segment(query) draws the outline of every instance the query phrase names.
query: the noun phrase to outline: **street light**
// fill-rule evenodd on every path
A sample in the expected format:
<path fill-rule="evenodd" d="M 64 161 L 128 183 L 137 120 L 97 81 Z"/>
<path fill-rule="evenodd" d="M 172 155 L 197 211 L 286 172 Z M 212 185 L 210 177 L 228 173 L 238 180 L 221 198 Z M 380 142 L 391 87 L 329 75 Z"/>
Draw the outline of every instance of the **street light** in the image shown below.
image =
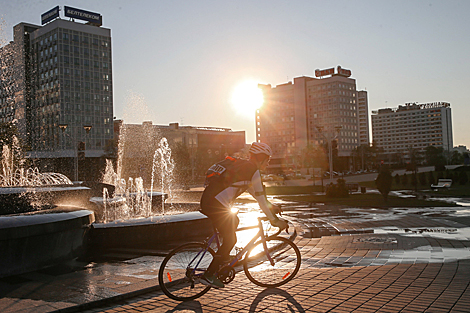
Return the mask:
<path fill-rule="evenodd" d="M 332 150 L 332 141 L 336 139 L 338 137 L 339 133 L 342 128 L 342 126 L 334 126 L 335 130 L 334 137 L 324 133 L 323 132 L 324 127 L 322 126 L 316 126 L 317 131 L 321 134 L 324 139 L 327 140 L 329 149 L 329 163 L 330 177 L 330 181 L 334 180 L 333 179 L 333 169 Z"/>
<path fill-rule="evenodd" d="M 88 138 L 91 128 L 92 130 L 92 125 L 84 125 L 83 127 L 86 132 L 85 143 L 86 144 L 86 142 Z M 87 148 L 86 149 L 86 145 L 85 147 L 85 152 Z"/>
<path fill-rule="evenodd" d="M 74 160 L 75 158 L 74 167 L 74 180 L 77 181 L 78 179 L 78 148 L 76 144 L 74 142 L 75 138 L 73 138 L 69 135 L 65 133 L 65 131 L 68 127 L 68 124 L 60 124 L 58 125 L 61 130 L 63 135 L 64 135 L 64 141 L 63 146 L 64 144 L 64 151 L 65 149 L 65 135 L 69 136 L 70 140 L 71 139 L 73 147 L 74 147 Z"/>

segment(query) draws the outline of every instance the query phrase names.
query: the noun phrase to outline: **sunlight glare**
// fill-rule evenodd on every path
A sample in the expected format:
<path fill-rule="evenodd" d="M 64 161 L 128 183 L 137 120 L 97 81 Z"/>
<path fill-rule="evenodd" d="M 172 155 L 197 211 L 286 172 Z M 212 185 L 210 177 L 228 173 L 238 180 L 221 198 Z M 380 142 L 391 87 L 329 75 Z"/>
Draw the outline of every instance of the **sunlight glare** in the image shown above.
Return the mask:
<path fill-rule="evenodd" d="M 234 88 L 231 101 L 237 112 L 246 116 L 254 116 L 256 110 L 262 106 L 264 100 L 262 91 L 258 87 L 258 83 L 252 80 L 248 80 L 241 83 Z"/>

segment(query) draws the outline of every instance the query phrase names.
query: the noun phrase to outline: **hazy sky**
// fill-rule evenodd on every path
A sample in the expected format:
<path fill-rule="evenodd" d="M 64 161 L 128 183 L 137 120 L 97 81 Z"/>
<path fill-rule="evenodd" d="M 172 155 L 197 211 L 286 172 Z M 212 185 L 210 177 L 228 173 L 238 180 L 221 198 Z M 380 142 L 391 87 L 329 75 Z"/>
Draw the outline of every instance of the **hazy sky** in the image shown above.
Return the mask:
<path fill-rule="evenodd" d="M 255 139 L 254 113 L 249 117 L 236 111 L 230 101 L 234 86 L 248 79 L 275 85 L 281 84 L 300 76 L 314 76 L 314 70 L 340 66 L 351 70 L 359 89 L 368 89 L 370 111 L 385 107 L 396 107 L 407 102 L 450 102 L 453 116 L 454 145 L 470 145 L 470 61 L 470 1 L 408 1 L 351 1 L 317 1 L 313 0 L 299 1 L 207 1 L 203 0 L 181 1 L 149 1 L 69 0 L 65 3 L 46 0 L 40 1 L 0 0 L 1 41 L 12 39 L 12 27 L 21 21 L 40 25 L 41 14 L 58 5 L 62 8 L 67 5 L 99 13 L 103 16 L 103 27 L 110 28 L 112 36 L 115 116 L 134 123 L 150 120 L 155 124 L 178 122 L 184 125 L 226 127 L 235 130 L 246 130 L 248 143 Z"/>

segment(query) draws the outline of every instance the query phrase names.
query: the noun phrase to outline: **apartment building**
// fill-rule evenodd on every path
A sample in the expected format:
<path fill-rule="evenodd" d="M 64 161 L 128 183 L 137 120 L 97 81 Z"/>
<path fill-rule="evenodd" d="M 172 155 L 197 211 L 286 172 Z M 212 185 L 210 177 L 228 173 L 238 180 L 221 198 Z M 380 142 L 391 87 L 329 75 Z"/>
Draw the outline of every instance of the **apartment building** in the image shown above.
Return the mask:
<path fill-rule="evenodd" d="M 374 143 L 379 147 L 383 149 L 386 154 L 401 153 L 408 153 L 410 149 L 419 150 L 423 150 L 429 146 L 441 147 L 447 151 L 452 151 L 453 147 L 452 122 L 450 103 L 446 102 L 420 103 L 407 103 L 396 108 L 384 108 L 372 112 L 372 135 Z"/>
<path fill-rule="evenodd" d="M 331 140 L 336 140 L 337 156 L 347 160 L 352 152 L 360 143 L 359 130 L 368 132 L 367 107 L 367 92 L 361 92 L 361 112 L 359 108 L 359 96 L 356 87 L 356 80 L 350 77 L 352 72 L 337 66 L 336 73 L 334 68 L 316 71 L 316 77 L 298 77 L 289 82 L 275 86 L 267 85 L 259 85 L 264 97 L 264 104 L 256 113 L 256 132 L 257 140 L 268 144 L 272 147 L 274 155 L 271 162 L 270 168 L 283 170 L 296 165 L 296 158 L 307 145 L 317 146 L 327 143 Z M 363 143 L 368 142 L 368 137 L 364 133 Z M 360 124 L 359 112 L 364 115 Z"/>

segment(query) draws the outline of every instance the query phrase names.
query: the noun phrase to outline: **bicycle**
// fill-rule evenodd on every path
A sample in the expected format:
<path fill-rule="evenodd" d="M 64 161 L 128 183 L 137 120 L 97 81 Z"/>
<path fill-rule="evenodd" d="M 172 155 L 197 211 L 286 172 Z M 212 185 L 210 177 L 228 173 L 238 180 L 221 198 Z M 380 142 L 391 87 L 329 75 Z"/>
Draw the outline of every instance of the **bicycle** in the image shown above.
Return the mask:
<path fill-rule="evenodd" d="M 293 279 L 300 269 L 301 257 L 298 247 L 290 240 L 279 236 L 281 229 L 271 235 L 265 235 L 262 222 L 269 220 L 265 217 L 258 217 L 258 225 L 240 228 L 236 231 L 258 228 L 258 232 L 245 247 L 238 252 L 232 260 L 221 267 L 216 274 L 221 281 L 225 284 L 232 282 L 236 273 L 234 266 L 241 261 L 245 274 L 250 281 L 259 286 L 271 288 L 281 286 Z M 215 253 L 211 246 L 215 242 L 217 250 L 220 246 L 218 234 L 214 229 L 214 234 L 204 242 L 194 242 L 181 245 L 170 252 L 163 261 L 160 267 L 158 276 L 159 284 L 163 292 L 171 299 L 182 301 L 192 300 L 202 296 L 209 291 L 211 287 L 200 283 L 200 279 L 211 262 Z"/>

